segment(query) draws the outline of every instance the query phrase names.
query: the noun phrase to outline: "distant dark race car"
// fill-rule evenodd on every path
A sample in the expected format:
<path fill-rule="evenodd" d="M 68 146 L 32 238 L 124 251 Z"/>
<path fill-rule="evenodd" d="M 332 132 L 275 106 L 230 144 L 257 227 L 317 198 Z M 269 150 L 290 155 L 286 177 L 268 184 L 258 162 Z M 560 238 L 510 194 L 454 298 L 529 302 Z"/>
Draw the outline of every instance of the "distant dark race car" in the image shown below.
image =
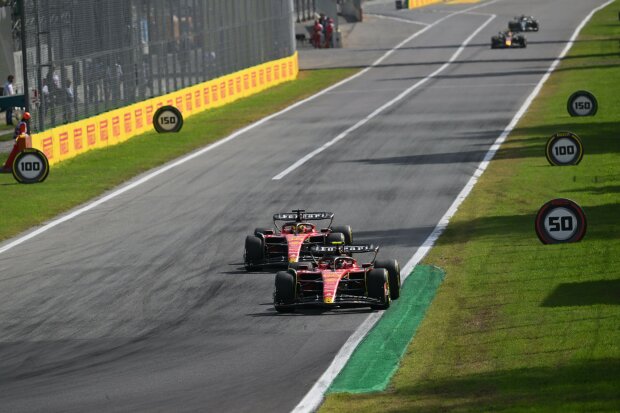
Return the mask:
<path fill-rule="evenodd" d="M 392 300 L 399 299 L 401 282 L 399 263 L 395 260 L 376 260 L 379 248 L 372 245 L 332 245 L 330 246 L 315 246 L 311 248 L 312 260 L 291 264 L 286 271 L 277 272 L 276 276 L 273 296 L 275 309 L 279 312 L 290 312 L 299 307 L 312 307 L 317 306 L 331 308 L 368 306 L 374 309 L 388 309 Z M 371 262 L 361 264 L 352 256 L 357 253 L 375 253 Z"/>
<path fill-rule="evenodd" d="M 510 31 L 505 31 L 499 33 L 491 38 L 491 49 L 506 48 L 523 48 L 527 47 L 527 41 L 524 35 L 517 35 Z"/>
<path fill-rule="evenodd" d="M 507 24 L 510 31 L 517 32 L 535 32 L 539 31 L 539 22 L 531 16 L 521 15 L 523 16 L 517 16 Z"/>
<path fill-rule="evenodd" d="M 352 231 L 350 226 L 331 226 L 335 215 L 330 212 L 307 212 L 303 210 L 294 210 L 290 213 L 273 214 L 274 228 L 256 228 L 253 235 L 248 235 L 245 240 L 244 259 L 244 265 L 247 270 L 254 270 L 266 266 L 287 266 L 291 263 L 310 258 L 310 247 L 317 245 L 328 245 L 334 242 L 341 242 L 345 244 L 351 244 L 353 239 Z M 318 229 L 316 225 L 309 221 L 329 220 L 327 227 Z M 281 221 L 285 222 L 281 225 L 277 225 Z"/>

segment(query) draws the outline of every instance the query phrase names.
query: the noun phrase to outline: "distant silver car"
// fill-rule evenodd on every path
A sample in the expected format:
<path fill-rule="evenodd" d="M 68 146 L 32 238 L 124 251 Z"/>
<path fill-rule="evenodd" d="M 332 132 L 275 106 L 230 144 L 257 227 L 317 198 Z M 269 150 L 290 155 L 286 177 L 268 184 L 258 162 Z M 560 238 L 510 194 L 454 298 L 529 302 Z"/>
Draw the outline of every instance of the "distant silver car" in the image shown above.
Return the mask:
<path fill-rule="evenodd" d="M 539 32 L 539 22 L 531 16 L 521 15 L 523 16 L 517 16 L 507 24 L 510 31 L 517 32 Z"/>

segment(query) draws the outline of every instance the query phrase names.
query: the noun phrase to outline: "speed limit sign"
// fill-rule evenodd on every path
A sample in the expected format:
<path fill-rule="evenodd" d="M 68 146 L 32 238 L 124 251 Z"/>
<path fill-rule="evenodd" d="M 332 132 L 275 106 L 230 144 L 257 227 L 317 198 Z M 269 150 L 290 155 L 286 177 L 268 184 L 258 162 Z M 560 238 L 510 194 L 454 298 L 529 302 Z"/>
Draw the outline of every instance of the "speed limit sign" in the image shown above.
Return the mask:
<path fill-rule="evenodd" d="M 571 132 L 560 132 L 555 134 L 547 141 L 546 148 L 546 157 L 550 164 L 556 166 L 577 165 L 582 160 L 584 152 L 582 143 L 578 136 Z"/>
<path fill-rule="evenodd" d="M 38 183 L 43 182 L 47 177 L 49 173 L 49 163 L 47 158 L 43 152 L 33 148 L 26 148 L 17 154 L 14 160 L 12 170 L 13 175 L 17 182 L 25 184 Z"/>
<path fill-rule="evenodd" d="M 183 118 L 181 113 L 176 107 L 172 106 L 161 106 L 155 113 L 153 117 L 153 124 L 156 131 L 160 133 L 175 132 L 179 132 L 183 125 Z"/>
<path fill-rule="evenodd" d="M 536 234 L 543 244 L 549 244 L 578 242 L 584 237 L 587 226 L 587 222 L 585 214 L 579 205 L 572 201 L 564 198 L 560 198 L 549 201 L 540 208 L 536 217 L 535 226 Z"/>
<path fill-rule="evenodd" d="M 570 115 L 574 117 L 577 116 L 594 116 L 598 109 L 598 104 L 596 99 L 594 95 L 587 91 L 582 90 L 574 93 L 569 97 L 567 105 L 567 109 Z"/>

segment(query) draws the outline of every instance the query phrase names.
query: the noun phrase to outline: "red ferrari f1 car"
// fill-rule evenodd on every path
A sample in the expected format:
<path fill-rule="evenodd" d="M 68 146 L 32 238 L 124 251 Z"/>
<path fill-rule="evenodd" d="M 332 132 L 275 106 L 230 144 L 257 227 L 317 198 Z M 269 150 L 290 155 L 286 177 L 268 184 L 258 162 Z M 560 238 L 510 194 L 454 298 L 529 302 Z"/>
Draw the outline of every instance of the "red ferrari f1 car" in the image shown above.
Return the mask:
<path fill-rule="evenodd" d="M 275 279 L 274 300 L 275 309 L 279 312 L 290 312 L 301 306 L 347 307 L 356 306 L 369 306 L 374 309 L 388 309 L 392 300 L 398 299 L 400 292 L 400 269 L 397 260 L 375 260 L 379 249 L 371 245 L 334 245 L 330 246 L 315 246 L 311 248 L 312 261 L 294 263 L 285 271 L 278 272 Z M 355 253 L 367 253 L 375 252 L 372 262 L 360 264 L 351 256 Z"/>
<path fill-rule="evenodd" d="M 256 228 L 253 235 L 248 235 L 245 240 L 244 265 L 247 270 L 254 270 L 264 266 L 277 265 L 286 265 L 310 258 L 310 247 L 318 245 L 329 245 L 333 242 L 342 242 L 348 245 L 352 244 L 352 231 L 350 226 L 331 226 L 335 215 L 330 212 L 307 212 L 303 210 L 293 210 L 292 213 L 279 213 L 273 215 L 274 228 Z M 319 220 L 330 220 L 329 225 L 325 228 L 320 229 L 314 224 L 308 221 L 317 221 Z M 285 221 L 283 225 L 279 226 L 278 221 Z"/>

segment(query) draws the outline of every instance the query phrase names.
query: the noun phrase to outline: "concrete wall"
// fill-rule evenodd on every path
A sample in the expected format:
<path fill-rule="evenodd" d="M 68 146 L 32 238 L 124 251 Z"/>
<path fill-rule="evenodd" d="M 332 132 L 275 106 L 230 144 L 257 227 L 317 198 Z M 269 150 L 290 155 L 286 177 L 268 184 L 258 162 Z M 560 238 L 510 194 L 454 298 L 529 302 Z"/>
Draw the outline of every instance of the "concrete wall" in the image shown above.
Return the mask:
<path fill-rule="evenodd" d="M 341 5 L 341 14 L 347 21 L 352 22 L 359 22 L 363 21 L 362 0 L 342 0 Z"/>
<path fill-rule="evenodd" d="M 336 0 L 316 0 L 316 12 L 320 14 L 320 13 L 324 13 L 324 14 L 337 20 L 338 11 L 337 4 Z"/>

